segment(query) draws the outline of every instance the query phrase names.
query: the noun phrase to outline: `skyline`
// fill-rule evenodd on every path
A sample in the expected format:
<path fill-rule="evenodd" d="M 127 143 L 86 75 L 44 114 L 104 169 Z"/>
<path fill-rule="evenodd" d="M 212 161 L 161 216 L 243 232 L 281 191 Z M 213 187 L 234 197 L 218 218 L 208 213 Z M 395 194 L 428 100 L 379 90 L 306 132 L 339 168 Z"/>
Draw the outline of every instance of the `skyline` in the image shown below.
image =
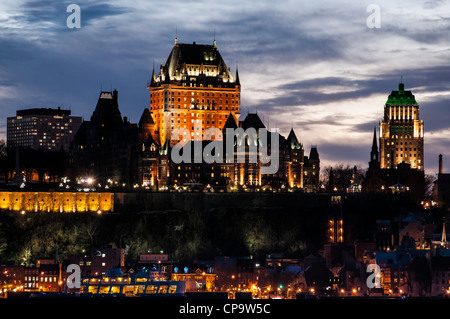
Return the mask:
<path fill-rule="evenodd" d="M 249 112 L 257 112 L 270 127 L 278 127 L 285 136 L 292 127 L 304 145 L 307 156 L 311 145 L 317 145 L 321 155 L 322 167 L 339 163 L 367 167 L 374 128 L 383 117 L 383 107 L 391 90 L 397 90 L 402 76 L 406 90 L 411 90 L 420 106 L 420 117 L 425 123 L 425 170 L 427 174 L 437 174 L 439 153 L 444 155 L 444 172 L 450 171 L 450 140 L 444 136 L 450 133 L 450 113 L 444 111 L 450 100 L 449 68 L 446 63 L 449 57 L 450 6 L 442 1 L 422 1 L 418 3 L 376 1 L 381 9 L 381 28 L 367 28 L 366 20 L 370 14 L 366 9 L 370 2 L 356 4 L 349 1 L 323 2 L 319 5 L 298 1 L 286 1 L 277 6 L 270 2 L 192 2 L 187 5 L 181 2 L 137 1 L 132 4 L 121 1 L 110 1 L 98 4 L 90 1 L 43 1 L 7 1 L 0 4 L 0 46 L 4 49 L 0 53 L 0 138 L 6 138 L 6 117 L 14 116 L 17 109 L 44 107 L 71 109 L 72 114 L 89 120 L 100 92 L 118 89 L 121 114 L 137 124 L 144 108 L 149 108 L 149 92 L 146 88 L 155 64 L 155 73 L 169 54 L 177 34 L 179 43 L 193 43 L 212 44 L 214 36 L 221 54 L 234 75 L 237 66 L 242 87 L 241 119 Z M 67 5 L 77 3 L 81 9 L 81 29 L 70 29 L 66 27 Z"/>

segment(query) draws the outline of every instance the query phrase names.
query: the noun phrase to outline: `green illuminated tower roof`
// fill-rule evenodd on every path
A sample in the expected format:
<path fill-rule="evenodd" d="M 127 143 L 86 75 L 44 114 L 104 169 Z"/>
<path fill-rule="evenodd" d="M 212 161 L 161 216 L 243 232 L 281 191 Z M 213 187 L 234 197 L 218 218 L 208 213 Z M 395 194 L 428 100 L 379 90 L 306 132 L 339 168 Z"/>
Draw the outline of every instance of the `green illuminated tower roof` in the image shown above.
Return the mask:
<path fill-rule="evenodd" d="M 411 91 L 405 91 L 404 88 L 404 84 L 400 82 L 399 86 L 399 90 L 397 91 L 392 91 L 387 100 L 386 105 L 415 105 L 419 104 L 416 101 L 414 96 Z"/>

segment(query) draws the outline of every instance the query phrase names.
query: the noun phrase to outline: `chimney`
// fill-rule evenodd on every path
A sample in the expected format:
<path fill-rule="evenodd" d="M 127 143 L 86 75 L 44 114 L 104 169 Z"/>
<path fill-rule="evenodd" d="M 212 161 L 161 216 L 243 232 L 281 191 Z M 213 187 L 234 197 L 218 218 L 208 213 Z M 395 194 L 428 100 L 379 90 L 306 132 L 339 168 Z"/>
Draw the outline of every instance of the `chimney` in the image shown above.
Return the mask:
<path fill-rule="evenodd" d="M 439 156 L 439 174 L 443 174 L 443 157 L 441 153 Z"/>
<path fill-rule="evenodd" d="M 125 116 L 123 119 L 124 123 L 127 123 L 128 121 L 127 117 Z"/>

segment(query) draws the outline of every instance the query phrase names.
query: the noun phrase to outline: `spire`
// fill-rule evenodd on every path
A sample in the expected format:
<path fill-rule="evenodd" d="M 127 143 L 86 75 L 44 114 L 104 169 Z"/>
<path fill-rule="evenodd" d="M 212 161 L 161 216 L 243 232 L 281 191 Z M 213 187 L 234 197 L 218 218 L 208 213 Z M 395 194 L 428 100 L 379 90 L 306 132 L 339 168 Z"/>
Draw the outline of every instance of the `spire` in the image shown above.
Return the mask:
<path fill-rule="evenodd" d="M 156 83 L 156 79 L 154 67 L 153 68 L 151 81 L 151 85 L 154 85 Z"/>
<path fill-rule="evenodd" d="M 373 143 L 372 146 L 372 152 L 374 152 L 378 153 L 377 139 L 376 136 L 376 127 L 374 127 Z"/>
<path fill-rule="evenodd" d="M 177 45 L 178 44 L 177 33 L 177 28 L 176 26 L 176 30 L 175 43 L 173 44 Z"/>
<path fill-rule="evenodd" d="M 240 87 L 240 82 L 239 78 L 238 67 L 236 67 L 236 74 L 235 81 L 235 85 L 239 85 Z"/>
<path fill-rule="evenodd" d="M 379 168 L 380 163 L 379 162 L 379 155 L 377 143 L 376 129 L 376 125 L 374 128 L 373 140 L 372 147 L 370 154 L 370 157 L 369 168 Z"/>
<path fill-rule="evenodd" d="M 168 67 L 164 67 L 164 83 L 170 83 L 170 78 L 169 69 Z"/>
<path fill-rule="evenodd" d="M 404 84 L 402 80 L 403 75 L 402 77 L 401 75 L 401 82 L 399 84 L 399 94 L 403 94 L 404 92 Z"/>
<path fill-rule="evenodd" d="M 216 45 L 215 32 L 215 28 L 214 30 L 214 34 L 213 43 L 213 47 L 216 48 L 217 46 Z"/>

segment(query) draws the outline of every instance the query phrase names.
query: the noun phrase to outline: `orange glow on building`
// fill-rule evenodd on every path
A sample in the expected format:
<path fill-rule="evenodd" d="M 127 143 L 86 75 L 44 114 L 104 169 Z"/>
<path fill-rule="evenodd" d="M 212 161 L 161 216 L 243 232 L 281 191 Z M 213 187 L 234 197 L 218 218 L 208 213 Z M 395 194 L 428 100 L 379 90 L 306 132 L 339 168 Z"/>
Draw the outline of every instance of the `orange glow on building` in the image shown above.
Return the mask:
<path fill-rule="evenodd" d="M 90 212 L 105 211 L 103 212 L 113 211 L 114 205 L 114 193 L 96 193 L 98 192 L 86 193 L 58 192 L 0 192 L 0 209 L 5 211 L 30 212 L 64 212 L 68 213 L 75 212 Z"/>
<path fill-rule="evenodd" d="M 238 123 L 240 112 L 240 84 L 237 69 L 235 78 L 232 76 L 230 70 L 221 56 L 214 41 L 214 45 L 186 44 L 179 44 L 177 40 L 165 64 L 161 66 L 157 77 L 154 70 L 151 81 L 148 87 L 150 91 L 150 109 L 155 128 L 151 132 L 152 136 L 162 145 L 170 138 L 172 131 L 178 128 L 188 129 L 191 139 L 201 138 L 207 128 L 222 128 L 231 112 Z M 171 142 L 178 142 L 180 138 Z"/>

